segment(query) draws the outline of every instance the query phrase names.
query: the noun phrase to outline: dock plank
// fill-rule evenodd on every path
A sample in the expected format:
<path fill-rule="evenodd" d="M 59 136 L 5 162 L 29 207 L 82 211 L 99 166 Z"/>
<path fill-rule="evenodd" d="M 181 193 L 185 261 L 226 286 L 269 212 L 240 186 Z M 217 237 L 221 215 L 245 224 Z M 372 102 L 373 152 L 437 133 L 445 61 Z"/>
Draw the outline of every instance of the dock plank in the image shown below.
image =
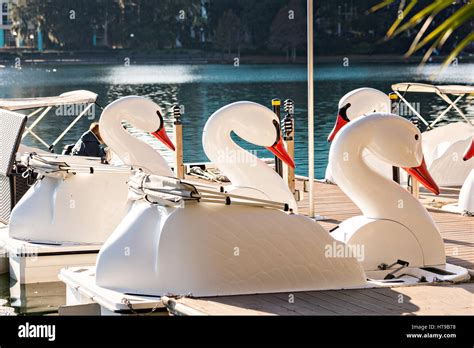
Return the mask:
<path fill-rule="evenodd" d="M 450 314 L 463 315 L 474 315 L 474 282 L 454 285 L 430 285 L 377 289 L 317 291 L 312 292 L 272 294 L 245 296 L 233 296 L 198 299 L 189 298 L 173 299 L 167 302 L 167 306 L 172 314 L 185 315 L 193 311 L 203 315 L 446 315 Z M 284 302 L 290 295 L 294 295 L 294 302 L 286 302 L 283 306 L 276 301 Z M 249 302 L 249 298 L 253 296 L 254 300 Z"/>

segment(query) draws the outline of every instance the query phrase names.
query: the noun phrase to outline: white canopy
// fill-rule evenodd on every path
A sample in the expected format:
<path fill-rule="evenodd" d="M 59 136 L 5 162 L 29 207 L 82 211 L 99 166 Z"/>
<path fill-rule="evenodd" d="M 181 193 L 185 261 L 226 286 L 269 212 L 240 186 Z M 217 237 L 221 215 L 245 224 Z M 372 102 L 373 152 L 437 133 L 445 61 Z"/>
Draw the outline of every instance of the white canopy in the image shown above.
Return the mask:
<path fill-rule="evenodd" d="M 471 122 L 462 110 L 456 104 L 468 95 L 474 95 L 474 86 L 458 85 L 434 85 L 418 83 L 400 83 L 392 85 L 393 90 L 401 100 L 411 111 L 415 115 L 429 128 L 433 128 L 435 124 L 445 117 L 450 110 L 453 109 L 471 126 Z M 404 97 L 406 92 L 430 93 L 435 94 L 446 102 L 448 106 L 433 122 L 429 123 Z M 447 95 L 452 95 L 453 100 Z"/>
<path fill-rule="evenodd" d="M 474 86 L 456 85 L 434 85 L 419 83 L 409 83 L 400 83 L 392 85 L 392 89 L 395 91 L 404 92 L 431 93 L 436 93 L 456 95 L 474 94 Z"/>
<path fill-rule="evenodd" d="M 98 94 L 85 90 L 77 90 L 64 93 L 58 96 L 31 98 L 22 98 L 0 99 L 0 108 L 12 111 L 48 107 L 63 105 L 88 104 L 93 103 L 97 100 Z"/>

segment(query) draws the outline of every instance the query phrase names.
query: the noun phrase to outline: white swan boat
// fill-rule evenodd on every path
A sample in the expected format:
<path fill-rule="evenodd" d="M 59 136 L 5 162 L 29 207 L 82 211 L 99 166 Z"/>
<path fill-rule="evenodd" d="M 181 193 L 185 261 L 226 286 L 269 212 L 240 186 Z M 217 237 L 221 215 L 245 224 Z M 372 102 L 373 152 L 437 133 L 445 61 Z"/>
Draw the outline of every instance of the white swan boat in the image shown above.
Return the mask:
<path fill-rule="evenodd" d="M 126 165 L 122 166 L 102 165 L 98 159 L 70 156 L 29 154 L 22 157 L 29 170 L 39 174 L 39 179 L 17 204 L 12 211 L 9 225 L 3 229 L 1 239 L 10 255 L 10 276 L 22 283 L 52 281 L 56 280 L 58 269 L 67 265 L 89 265 L 94 263 L 98 251 L 103 243 L 121 220 L 126 211 L 127 193 L 128 189 L 127 182 L 132 173 L 132 167 L 140 168 L 146 172 L 161 175 L 174 175 L 161 155 L 148 145 L 129 134 L 122 125 L 122 120 L 153 135 L 170 148 L 175 149 L 165 131 L 162 111 L 157 104 L 145 98 L 132 96 L 119 99 L 105 108 L 100 119 L 101 135 L 110 148 Z"/>
<path fill-rule="evenodd" d="M 423 149 L 427 166 L 435 181 L 443 183 L 448 186 L 455 185 L 462 180 L 459 186 L 463 184 L 474 167 L 472 162 L 462 161 L 462 156 L 474 133 L 474 126 L 466 122 L 457 122 L 441 126 L 431 130 L 423 132 Z M 339 104 L 340 110 L 333 130 L 329 136 L 328 141 L 334 138 L 334 134 L 348 123 L 360 117 L 369 115 L 371 110 L 379 111 L 387 108 L 390 102 L 389 97 L 379 91 L 372 88 L 361 88 L 350 92 L 341 98 Z M 370 167 L 388 178 L 392 177 L 391 165 L 365 152 L 364 160 Z M 325 180 L 335 182 L 330 172 L 330 157 Z M 406 186 L 408 179 L 407 174 L 402 172 L 400 176 L 400 183 Z M 448 188 L 451 190 L 456 188 Z"/>
<path fill-rule="evenodd" d="M 0 151 L 2 158 L 6 163 L 2 163 L 4 171 L 0 172 L 3 181 L 6 177 L 10 177 L 6 186 L 13 186 L 4 189 L 16 191 L 14 196 L 3 195 L 0 200 L 0 222 L 7 223 L 12 209 L 23 193 L 23 189 L 11 172 L 15 161 L 20 161 L 20 157 L 27 152 L 34 152 L 40 154 L 49 154 L 64 136 L 84 117 L 92 112 L 97 99 L 97 94 L 84 90 L 78 90 L 65 93 L 58 96 L 35 98 L 20 98 L 0 99 L 0 110 L 1 114 L 0 123 L 2 130 L 2 139 Z M 47 116 L 51 114 L 53 109 L 60 115 L 75 116 L 70 124 L 51 143 L 45 140 L 37 134 L 37 127 Z M 43 149 L 27 146 L 23 143 L 28 134 L 43 146 Z M 25 115 L 18 113 L 28 111 L 29 113 Z M 27 121 L 31 121 L 28 127 Z"/>
<path fill-rule="evenodd" d="M 348 93 L 341 98 L 338 105 L 338 113 L 335 124 L 332 131 L 328 136 L 328 142 L 332 142 L 338 131 L 351 121 L 363 116 L 375 113 L 389 113 L 391 110 L 391 101 L 388 95 L 378 90 L 371 88 L 359 88 Z M 366 150 L 362 159 L 372 168 L 387 178 L 393 178 L 393 173 L 392 166 L 375 156 Z M 326 183 L 336 183 L 331 171 L 330 157 L 329 156 L 325 176 Z"/>
<path fill-rule="evenodd" d="M 97 94 L 83 90 L 66 92 L 58 96 L 35 98 L 24 98 L 0 99 L 0 131 L 2 135 L 0 142 L 0 235 L 5 235 L 5 225 L 9 222 L 11 211 L 16 204 L 28 189 L 28 181 L 22 178 L 23 167 L 18 165 L 22 155 L 28 152 L 34 152 L 40 154 L 49 154 L 55 146 L 74 126 L 80 119 L 92 112 L 97 99 Z M 58 135 L 54 141 L 49 143 L 38 135 L 37 127 L 44 118 L 53 111 L 62 115 L 74 116 L 72 122 Z M 32 137 L 44 147 L 43 149 L 27 146 L 23 142 L 28 135 Z M 7 257 L 0 257 L 0 274 L 8 272 L 9 266 Z M 6 250 L 1 249 L 4 243 L 0 240 L 0 254 L 7 255 Z M 18 112 L 30 112 L 24 115 Z M 29 127 L 26 123 L 31 120 Z"/>
<path fill-rule="evenodd" d="M 449 204 L 443 206 L 442 209 L 448 211 L 458 213 L 465 215 L 474 216 L 474 167 L 465 181 L 460 191 L 459 195 L 459 199 L 457 203 Z M 469 146 L 466 150 L 463 156 L 463 161 L 467 161 L 471 160 L 474 155 L 474 136 Z"/>
<path fill-rule="evenodd" d="M 459 108 L 457 104 L 470 95 L 474 95 L 474 86 L 454 85 L 433 85 L 417 83 L 400 83 L 392 86 L 393 91 L 397 94 L 400 99 L 409 109 L 427 128 L 423 135 L 423 148 L 427 165 L 433 177 L 440 186 L 447 187 L 454 186 L 461 187 L 473 168 L 472 162 L 468 162 L 462 161 L 462 155 L 469 144 L 474 133 L 474 128 L 473 121 Z M 436 95 L 447 103 L 447 107 L 430 124 L 420 113 L 406 98 L 406 93 L 422 93 Z M 453 109 L 462 119 L 457 122 L 452 122 L 442 125 L 437 124 L 446 117 L 447 113 Z"/>
<path fill-rule="evenodd" d="M 279 130 L 272 111 L 254 103 L 239 102 L 220 109 L 207 122 L 203 136 L 205 152 L 227 176 L 243 180 L 231 192 L 191 186 L 189 182 L 138 173 L 130 182 L 132 204 L 129 212 L 102 248 L 95 267 L 62 269 L 59 278 L 67 284 L 67 304 L 73 306 L 94 303 L 100 305 L 102 314 L 123 313 L 132 308 L 151 309 L 158 305 L 161 295 L 190 295 L 198 297 L 313 290 L 411 285 L 440 281 L 460 281 L 469 277 L 466 269 L 446 264 L 443 243 L 435 224 L 419 202 L 391 181 L 370 170 L 361 158 L 364 148 L 378 156 L 384 156 L 395 165 L 413 167 L 410 171 L 435 191 L 436 186 L 424 168 L 420 132 L 410 122 L 394 115 L 376 115 L 351 122 L 337 135 L 331 153 L 334 173 L 348 195 L 359 205 L 365 216 L 351 219 L 330 234 L 315 221 L 291 212 L 291 193 L 284 192 L 283 187 L 266 186 L 266 182 L 278 178 L 265 165 L 245 178 L 249 163 L 239 163 L 217 156 L 220 146 L 227 146 L 236 151 L 243 151 L 229 138 L 232 130 L 242 138 L 262 146 L 275 146 L 279 141 Z M 341 159 L 341 150 L 350 152 L 351 162 Z M 368 192 L 364 179 L 367 173 L 373 181 Z M 401 197 L 405 203 L 405 209 L 394 212 Z M 284 161 L 287 155 L 281 149 L 278 154 Z M 387 127 L 392 136 L 385 137 Z M 350 176 L 358 176 L 359 182 Z"/>

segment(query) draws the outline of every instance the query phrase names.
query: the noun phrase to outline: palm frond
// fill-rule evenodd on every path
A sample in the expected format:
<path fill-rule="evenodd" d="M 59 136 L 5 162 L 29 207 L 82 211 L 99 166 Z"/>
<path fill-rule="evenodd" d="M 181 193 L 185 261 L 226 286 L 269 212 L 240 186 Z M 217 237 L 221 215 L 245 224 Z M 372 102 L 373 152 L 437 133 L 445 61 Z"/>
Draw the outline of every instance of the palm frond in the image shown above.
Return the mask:
<path fill-rule="evenodd" d="M 423 21 L 426 17 L 431 18 L 433 18 L 444 9 L 452 4 L 452 0 L 439 0 L 432 4 L 428 6 L 417 13 L 408 20 L 408 22 L 401 26 L 393 33 L 392 38 L 407 30 L 411 29 Z"/>
<path fill-rule="evenodd" d="M 418 32 L 409 49 L 405 55 L 405 57 L 411 56 L 416 50 L 416 48 L 426 31 L 429 27 L 433 21 L 437 13 L 433 14 L 425 20 L 425 22 Z"/>
<path fill-rule="evenodd" d="M 386 7 L 396 1 L 394 0 L 386 0 L 374 6 L 368 10 L 368 13 L 373 13 L 381 9 Z"/>
<path fill-rule="evenodd" d="M 464 38 L 456 47 L 450 54 L 446 60 L 443 65 L 444 68 L 451 64 L 452 61 L 457 57 L 460 52 L 472 42 L 474 42 L 474 32 L 472 32 Z"/>
<path fill-rule="evenodd" d="M 418 0 L 411 0 L 407 7 L 404 9 L 401 15 L 397 16 L 397 18 L 388 31 L 386 35 L 386 37 L 390 38 L 394 33 L 402 22 L 408 15 L 415 6 L 417 4 Z"/>
<path fill-rule="evenodd" d="M 469 6 L 470 5 L 465 5 L 448 18 L 444 22 L 431 32 L 425 36 L 425 38 L 416 46 L 415 51 L 423 47 L 435 38 L 442 34 L 445 30 L 450 29 L 456 29 L 467 21 L 473 14 L 469 12 L 474 9 Z"/>
<path fill-rule="evenodd" d="M 458 4 L 450 0 L 435 0 L 408 18 L 417 3 L 417 0 L 412 0 L 405 7 L 405 1 L 403 0 L 400 5 L 403 12 L 397 18 L 388 30 L 386 35 L 386 39 L 392 39 L 397 36 L 420 25 L 418 32 L 413 41 L 405 56 L 408 57 L 430 44 L 430 46 L 424 55 L 421 63 L 424 64 L 429 59 L 436 48 L 442 48 L 448 39 L 456 30 L 461 28 L 471 22 L 474 17 L 474 1 L 470 1 L 458 9 L 434 29 L 428 32 L 436 16 L 454 7 Z M 451 51 L 444 63 L 444 66 L 449 65 L 451 61 L 467 47 L 470 43 L 474 41 L 474 34 L 471 32 Z M 394 1 L 386 0 L 374 6 L 368 11 L 372 13 L 380 10 L 394 3 Z"/>

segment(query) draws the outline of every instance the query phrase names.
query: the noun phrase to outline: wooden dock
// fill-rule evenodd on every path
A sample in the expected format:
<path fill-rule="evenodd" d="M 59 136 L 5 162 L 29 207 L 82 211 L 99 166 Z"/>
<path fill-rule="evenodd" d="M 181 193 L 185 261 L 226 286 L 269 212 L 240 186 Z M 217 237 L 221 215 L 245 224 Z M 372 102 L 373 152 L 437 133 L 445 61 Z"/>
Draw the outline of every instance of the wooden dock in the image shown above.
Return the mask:
<path fill-rule="evenodd" d="M 472 315 L 474 311 L 474 282 L 455 285 L 433 285 L 375 289 L 319 291 L 291 293 L 234 296 L 207 298 L 184 298 L 178 299 L 164 298 L 163 301 L 171 314 L 178 315 Z"/>
<path fill-rule="evenodd" d="M 377 289 L 342 290 L 235 296 L 208 298 L 163 298 L 163 302 L 171 314 L 180 315 L 447 315 L 474 315 L 474 282 L 454 285 L 430 285 Z M 444 240 L 448 262 L 470 269 L 474 276 L 474 218 L 437 210 L 429 209 L 430 212 L 437 224 Z M 360 210 L 337 186 L 314 182 L 316 214 L 324 216 L 326 220 L 318 222 L 328 231 L 346 219 L 361 214 Z M 303 191 L 304 181 L 299 179 L 296 186 L 303 195 L 299 204 L 300 214 L 308 214 L 308 194 Z"/>

